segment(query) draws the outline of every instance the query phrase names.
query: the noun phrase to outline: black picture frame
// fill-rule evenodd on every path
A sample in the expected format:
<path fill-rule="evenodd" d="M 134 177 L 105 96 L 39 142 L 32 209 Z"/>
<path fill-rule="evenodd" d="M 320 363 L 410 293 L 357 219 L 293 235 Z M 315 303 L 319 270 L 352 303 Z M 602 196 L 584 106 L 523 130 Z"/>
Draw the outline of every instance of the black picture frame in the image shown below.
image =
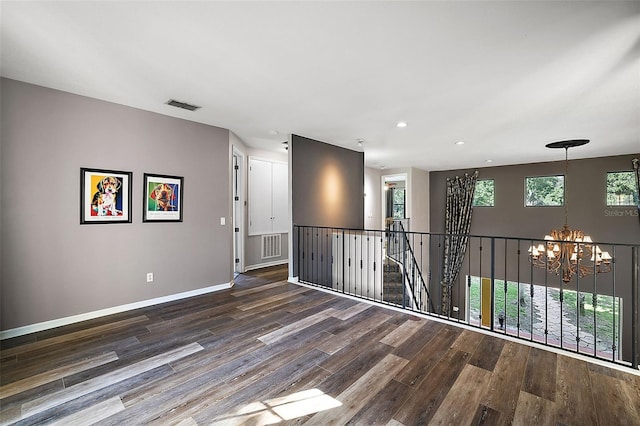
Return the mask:
<path fill-rule="evenodd" d="M 143 222 L 183 222 L 183 217 L 184 177 L 151 173 L 144 173 L 143 178 Z"/>
<path fill-rule="evenodd" d="M 82 167 L 80 171 L 80 224 L 99 224 L 132 223 L 132 172 L 105 169 L 87 168 Z"/>

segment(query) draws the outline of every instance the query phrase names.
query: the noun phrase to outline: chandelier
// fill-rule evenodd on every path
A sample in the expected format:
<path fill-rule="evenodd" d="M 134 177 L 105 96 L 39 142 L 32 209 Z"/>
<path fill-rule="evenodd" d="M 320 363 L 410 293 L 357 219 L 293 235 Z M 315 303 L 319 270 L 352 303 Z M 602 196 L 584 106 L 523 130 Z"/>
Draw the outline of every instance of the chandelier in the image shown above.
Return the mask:
<path fill-rule="evenodd" d="M 568 225 L 568 212 L 567 191 L 565 191 L 565 223 L 563 229 L 553 229 L 549 235 L 544 235 L 545 244 L 533 245 L 528 249 L 530 262 L 536 267 L 543 268 L 556 275 L 562 274 L 563 283 L 569 283 L 576 273 L 581 278 L 593 274 L 610 272 L 612 258 L 607 251 L 602 251 L 599 246 L 593 244 L 592 238 L 581 230 L 572 230 Z M 575 139 L 550 143 L 545 146 L 551 148 L 565 148 L 565 185 L 568 175 L 568 148 L 587 144 L 590 140 L 582 139 Z"/>

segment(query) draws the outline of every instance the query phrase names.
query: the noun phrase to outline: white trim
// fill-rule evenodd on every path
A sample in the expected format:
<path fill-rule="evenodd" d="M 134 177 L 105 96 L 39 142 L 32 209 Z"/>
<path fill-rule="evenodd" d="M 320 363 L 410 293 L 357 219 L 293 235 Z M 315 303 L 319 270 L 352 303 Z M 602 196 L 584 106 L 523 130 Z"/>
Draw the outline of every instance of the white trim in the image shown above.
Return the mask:
<path fill-rule="evenodd" d="M 288 282 L 327 293 L 384 308 L 426 319 L 461 328 L 494 337 L 551 352 L 561 355 L 610 368 L 635 375 L 640 377 L 640 370 L 635 370 L 628 364 L 614 363 L 568 351 L 562 349 L 512 337 L 508 335 L 502 334 L 456 322 L 434 316 L 408 310 L 366 299 L 336 292 L 335 290 L 323 288 L 303 283 L 299 281 L 298 277 L 289 277 Z"/>
<path fill-rule="evenodd" d="M 293 176 L 292 167 L 293 159 L 292 155 L 293 149 L 292 134 L 288 134 L 288 148 L 287 152 L 288 168 L 288 203 L 289 225 L 289 231 L 287 236 L 288 248 L 287 252 L 288 256 L 288 273 L 291 279 L 294 272 L 294 253 L 293 234 L 294 230 L 293 215 Z"/>
<path fill-rule="evenodd" d="M 288 161 L 277 160 L 263 157 L 251 155 L 248 156 L 248 161 L 255 160 L 272 163 L 284 164 L 288 164 Z"/>
<path fill-rule="evenodd" d="M 235 272 L 241 273 L 244 269 L 245 255 L 244 247 L 245 241 L 245 212 L 246 198 L 245 194 L 247 173 L 246 170 L 245 153 L 233 144 L 232 148 L 231 171 L 234 174 L 231 179 L 232 190 L 231 188 L 232 198 L 232 223 L 233 245 L 232 268 Z M 233 155 L 238 156 L 239 164 L 239 173 L 235 173 L 233 162 Z M 233 185 L 236 178 L 238 187 L 238 197 L 239 195 L 238 206 L 236 203 Z M 239 235 L 239 240 L 236 248 L 236 233 L 234 228 L 240 228 Z M 236 252 L 238 252 L 240 262 L 235 264 Z M 236 216 L 239 216 L 239 223 L 236 223 Z"/>
<path fill-rule="evenodd" d="M 123 305 L 57 319 L 1 331 L 0 332 L 0 340 L 11 338 L 58 327 L 127 311 L 164 303 L 178 300 L 232 288 L 231 287 L 231 282 L 180 293 Z"/>
<path fill-rule="evenodd" d="M 245 272 L 252 270 L 260 269 L 262 268 L 281 265 L 286 264 L 288 263 L 288 259 L 282 259 L 276 261 L 257 264 L 245 266 Z"/>

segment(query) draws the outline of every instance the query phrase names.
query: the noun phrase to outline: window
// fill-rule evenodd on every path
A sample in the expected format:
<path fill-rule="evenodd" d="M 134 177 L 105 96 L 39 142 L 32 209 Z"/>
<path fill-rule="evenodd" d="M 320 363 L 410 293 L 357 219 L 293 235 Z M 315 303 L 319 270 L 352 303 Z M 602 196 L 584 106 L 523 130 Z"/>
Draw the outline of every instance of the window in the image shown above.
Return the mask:
<path fill-rule="evenodd" d="M 492 303 L 494 308 L 494 324 L 509 335 L 518 335 L 522 332 L 531 333 L 534 341 L 548 341 L 570 347 L 576 343 L 575 328 L 581 332 L 581 351 L 592 353 L 595 344 L 599 355 L 608 354 L 611 358 L 614 354 L 611 347 L 620 345 L 622 334 L 622 322 L 621 318 L 623 302 L 622 298 L 587 292 L 564 289 L 561 299 L 560 289 L 511 281 L 495 280 L 493 297 L 482 294 L 484 290 L 481 277 L 467 275 L 468 291 L 465 317 L 472 325 L 481 325 L 484 319 L 481 315 L 488 307 L 489 313 L 491 305 L 483 307 L 483 303 Z M 551 323 L 560 324 L 565 331 L 563 335 L 557 325 L 550 328 Z M 619 359 L 619 350 L 615 355 Z"/>
<path fill-rule="evenodd" d="M 638 204 L 638 194 L 636 187 L 634 172 L 630 171 L 625 171 L 621 172 L 611 172 L 607 173 L 607 206 L 633 206 Z"/>
<path fill-rule="evenodd" d="M 472 204 L 473 206 L 484 207 L 494 207 L 494 179 L 483 179 L 476 182 L 474 197 Z"/>
<path fill-rule="evenodd" d="M 404 188 L 392 188 L 393 206 L 393 219 L 405 219 L 405 194 L 406 192 Z"/>
<path fill-rule="evenodd" d="M 552 176 L 530 177 L 525 178 L 525 206 L 529 207 L 536 206 L 560 206 L 564 205 L 564 178 L 563 174 L 558 176 Z"/>

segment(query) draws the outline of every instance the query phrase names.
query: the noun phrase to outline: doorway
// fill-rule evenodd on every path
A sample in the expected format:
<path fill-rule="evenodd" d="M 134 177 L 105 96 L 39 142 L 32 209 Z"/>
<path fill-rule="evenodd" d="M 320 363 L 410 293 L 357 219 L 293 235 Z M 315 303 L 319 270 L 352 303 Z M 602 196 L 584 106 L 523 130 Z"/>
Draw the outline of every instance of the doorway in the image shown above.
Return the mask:
<path fill-rule="evenodd" d="M 383 191 L 382 198 L 383 203 L 382 208 L 383 226 L 386 227 L 390 222 L 399 220 L 403 222 L 405 230 L 409 230 L 408 221 L 410 209 L 409 204 L 410 193 L 407 180 L 407 174 L 402 174 L 386 175 L 382 176 L 382 187 Z"/>

